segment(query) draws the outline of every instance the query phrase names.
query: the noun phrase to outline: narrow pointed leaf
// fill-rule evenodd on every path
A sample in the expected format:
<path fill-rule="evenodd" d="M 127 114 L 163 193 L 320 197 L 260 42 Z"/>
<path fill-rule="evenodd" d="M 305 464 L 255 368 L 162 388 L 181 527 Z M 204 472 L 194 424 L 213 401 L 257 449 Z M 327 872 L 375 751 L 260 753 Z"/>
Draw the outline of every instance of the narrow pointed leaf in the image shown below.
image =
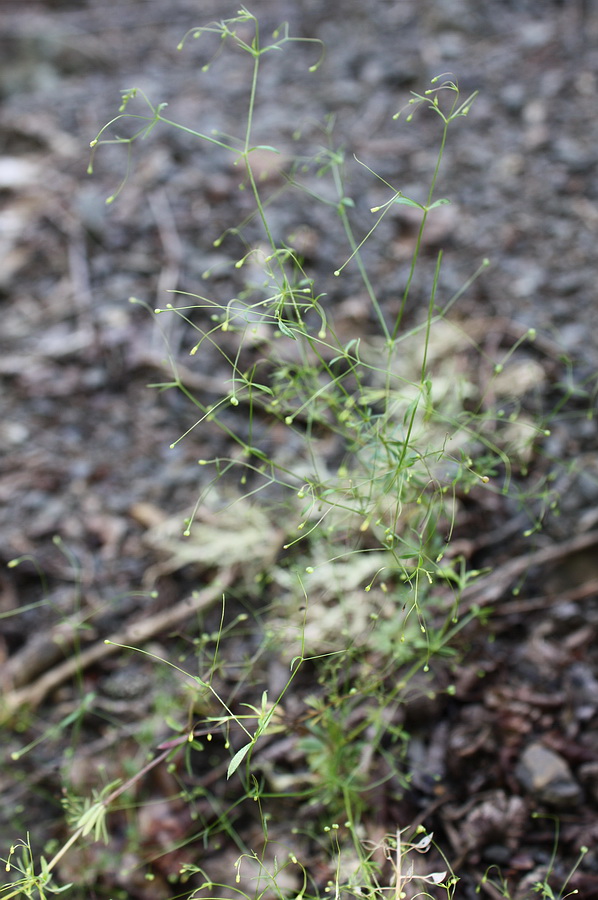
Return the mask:
<path fill-rule="evenodd" d="M 253 742 L 250 742 L 237 751 L 232 758 L 228 767 L 227 774 L 227 780 L 231 777 L 237 769 L 253 745 Z"/>
<path fill-rule="evenodd" d="M 419 203 L 406 197 L 400 197 L 392 201 L 396 204 L 401 205 L 405 205 L 414 208 L 422 210 L 425 208 Z"/>

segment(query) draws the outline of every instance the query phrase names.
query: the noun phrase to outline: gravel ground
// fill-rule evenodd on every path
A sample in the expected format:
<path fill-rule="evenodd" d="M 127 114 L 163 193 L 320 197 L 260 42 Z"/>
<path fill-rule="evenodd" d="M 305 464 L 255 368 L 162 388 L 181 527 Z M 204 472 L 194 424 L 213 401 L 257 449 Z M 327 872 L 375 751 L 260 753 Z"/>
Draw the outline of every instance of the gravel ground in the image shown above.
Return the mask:
<path fill-rule="evenodd" d="M 147 533 L 156 516 L 182 513 L 198 493 L 197 457 L 219 453 L 222 439 L 207 431 L 169 451 L 169 443 L 195 421 L 183 399 L 146 390 L 162 372 L 163 342 L 153 317 L 126 302 L 133 295 L 151 308 L 165 305 L 168 289 L 196 292 L 203 271 L 229 265 L 237 249 L 213 240 L 248 211 L 237 172 L 217 149 L 164 127 L 133 151 L 132 175 L 117 202 L 105 207 L 125 168 L 122 147 L 99 148 L 93 179 L 86 174 L 89 142 L 118 107 L 120 90 L 139 85 L 154 102 L 168 102 L 167 116 L 203 132 L 237 133 L 247 104 L 248 75 L 242 54 L 223 56 L 202 72 L 218 44 L 191 40 L 181 54 L 175 48 L 187 28 L 236 13 L 237 3 L 146 0 L 4 2 L 0 38 L 0 228 L 1 249 L 0 412 L 0 560 L 31 553 L 45 572 L 53 605 L 10 617 L 11 610 L 40 600 L 39 578 L 31 565 L 1 572 L 0 660 L 7 664 L 64 610 L 110 608 L 109 634 L 140 607 L 130 593 L 148 585 L 147 569 L 164 577 L 161 606 L 175 603 L 183 583 L 166 570 Z M 320 52 L 313 42 L 293 45 L 283 66 L 275 53 L 265 58 L 257 103 L 255 142 L 275 145 L 284 154 L 313 151 L 323 142 L 323 122 L 334 115 L 333 142 L 347 153 L 347 183 L 358 234 L 372 226 L 371 207 L 387 199 L 388 191 L 352 155 L 408 196 L 425 198 L 440 134 L 438 118 L 420 109 L 410 126 L 392 116 L 437 73 L 454 72 L 464 96 L 480 91 L 469 116 L 456 122 L 449 136 L 436 195 L 452 199 L 431 221 L 423 253 L 430 272 L 440 246 L 445 252 L 439 291 L 450 298 L 487 257 L 491 264 L 459 302 L 455 312 L 460 322 L 480 321 L 486 350 L 536 328 L 543 375 L 536 391 L 540 410 L 553 409 L 562 383 L 577 394 L 552 424 L 546 455 L 560 460 L 554 489 L 562 516 L 549 522 L 535 550 L 589 534 L 598 520 L 598 468 L 595 420 L 586 413 L 595 403 L 597 361 L 596 242 L 598 230 L 598 7 L 593 0 L 373 0 L 332 4 L 317 0 L 258 0 L 249 7 L 259 16 L 263 35 L 285 20 L 294 36 L 323 40 L 327 55 L 317 73 L 307 71 Z M 472 638 L 453 706 L 413 707 L 411 759 L 421 811 L 438 799 L 427 777 L 443 746 L 442 770 L 449 796 L 436 823 L 451 859 L 463 868 L 462 897 L 474 897 L 475 878 L 493 863 L 508 866 L 522 900 L 549 864 L 552 830 L 527 824 L 530 810 L 558 810 L 562 820 L 559 878 L 575 860 L 581 840 L 590 846 L 579 877 L 580 896 L 592 897 L 598 877 L 596 646 L 598 565 L 592 541 L 563 553 L 556 566 L 536 569 L 527 606 L 505 593 L 491 651 L 483 634 Z M 303 234 L 308 270 L 324 284 L 328 299 L 371 332 L 357 271 L 349 265 L 341 280 L 330 276 L 348 256 L 323 207 L 299 192 L 272 210 L 275 235 Z M 415 237 L 413 218 L 398 205 L 363 252 L 385 309 L 392 313 L 405 281 Z M 525 553 L 519 532 L 478 553 L 474 563 L 498 566 Z M 427 303 L 427 275 L 413 284 L 411 321 Z M 211 287 L 224 300 L 239 287 L 225 267 Z M 220 373 L 208 355 L 192 374 L 203 384 Z M 187 349 L 185 331 L 167 325 L 174 352 Z M 16 774 L 4 765 L 1 784 L 10 794 Z M 481 526 L 474 509 L 462 539 Z M 128 882 L 130 896 L 157 896 Z M 509 508 L 497 511 L 493 527 L 504 526 Z M 481 668 L 488 678 L 484 692 L 474 683 Z M 35 764 L 52 768 L 52 752 Z M 264 161 L 264 177 L 278 183 Z"/>

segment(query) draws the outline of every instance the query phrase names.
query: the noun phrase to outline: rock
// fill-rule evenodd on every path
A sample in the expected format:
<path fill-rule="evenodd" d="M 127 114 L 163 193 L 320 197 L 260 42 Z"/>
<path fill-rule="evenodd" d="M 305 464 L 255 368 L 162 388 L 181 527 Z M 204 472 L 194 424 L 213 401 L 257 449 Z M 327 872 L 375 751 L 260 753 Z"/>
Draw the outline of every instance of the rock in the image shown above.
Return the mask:
<path fill-rule="evenodd" d="M 587 722 L 591 720 L 595 714 L 598 707 L 598 682 L 590 666 L 580 661 L 571 665 L 567 674 L 566 682 L 568 697 L 568 706 L 574 709 L 577 720 Z"/>
<path fill-rule="evenodd" d="M 579 775 L 582 782 L 594 802 L 598 804 L 598 762 L 588 762 L 580 766 Z"/>
<path fill-rule="evenodd" d="M 519 796 L 507 796 L 502 789 L 485 793 L 483 800 L 475 804 L 466 817 L 461 830 L 461 838 L 470 849 L 486 847 L 486 853 L 491 852 L 495 858 L 500 857 L 501 853 L 508 858 L 517 845 L 525 830 L 528 819 L 528 812 L 525 801 Z"/>
<path fill-rule="evenodd" d="M 564 809 L 577 805 L 582 797 L 582 792 L 580 787 L 573 777 L 568 765 L 562 757 L 553 751 L 546 748 L 538 742 L 534 742 L 527 747 L 522 754 L 516 770 L 516 776 L 524 788 L 537 799 L 542 802 L 559 809 Z"/>

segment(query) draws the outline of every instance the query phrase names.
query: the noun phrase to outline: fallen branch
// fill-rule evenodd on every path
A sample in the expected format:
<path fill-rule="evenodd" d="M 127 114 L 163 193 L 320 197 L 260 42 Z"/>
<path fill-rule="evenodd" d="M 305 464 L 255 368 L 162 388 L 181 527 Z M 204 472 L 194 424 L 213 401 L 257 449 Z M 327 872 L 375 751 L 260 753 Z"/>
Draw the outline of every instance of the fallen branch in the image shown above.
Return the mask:
<path fill-rule="evenodd" d="M 500 599 L 518 577 L 532 568 L 544 565 L 551 565 L 573 554 L 580 552 L 598 544 L 598 531 L 590 531 L 576 536 L 559 544 L 552 544 L 532 553 L 517 557 L 502 565 L 491 573 L 464 590 L 462 597 L 466 609 L 470 609 L 473 605 L 485 606 L 493 603 Z"/>
<path fill-rule="evenodd" d="M 146 642 L 160 633 L 180 623 L 191 616 L 210 607 L 232 583 L 234 576 L 232 570 L 219 577 L 216 581 L 197 593 L 191 595 L 170 608 L 143 619 L 135 621 L 109 637 L 110 644 L 101 640 L 46 672 L 33 683 L 22 688 L 10 691 L 3 697 L 0 709 L 0 722 L 6 720 L 17 711 L 25 707 L 30 709 L 38 706 L 50 692 L 72 677 L 121 648 L 115 645 L 123 644 L 138 646 Z"/>

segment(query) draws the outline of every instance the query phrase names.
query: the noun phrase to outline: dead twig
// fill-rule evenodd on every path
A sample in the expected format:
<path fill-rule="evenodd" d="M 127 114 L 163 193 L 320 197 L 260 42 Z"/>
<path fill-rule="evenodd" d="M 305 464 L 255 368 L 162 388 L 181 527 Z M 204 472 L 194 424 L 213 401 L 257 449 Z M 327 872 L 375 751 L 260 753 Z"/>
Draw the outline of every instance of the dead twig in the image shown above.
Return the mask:
<path fill-rule="evenodd" d="M 490 574 L 464 590 L 463 597 L 464 609 L 471 609 L 473 605 L 486 606 L 498 601 L 517 578 L 527 571 L 535 567 L 554 564 L 569 556 L 587 549 L 598 544 L 598 530 L 576 536 L 559 544 L 552 544 L 535 552 L 517 557 L 502 565 Z"/>
<path fill-rule="evenodd" d="M 6 720 L 17 711 L 25 707 L 34 708 L 40 704 L 48 694 L 73 676 L 118 650 L 118 645 L 141 645 L 158 634 L 175 626 L 191 616 L 211 606 L 232 583 L 234 576 L 233 571 L 229 570 L 207 587 L 176 604 L 171 608 L 131 623 L 108 638 L 110 643 L 100 641 L 49 670 L 32 684 L 17 690 L 9 691 L 3 699 L 0 711 L 0 722 Z"/>
<path fill-rule="evenodd" d="M 67 654 L 71 653 L 75 644 L 82 636 L 95 638 L 96 634 L 81 630 L 86 618 L 82 615 L 60 623 L 48 630 L 41 630 L 30 637 L 22 648 L 13 654 L 3 666 L 0 675 L 0 686 L 4 692 L 21 688 L 60 662 Z"/>
<path fill-rule="evenodd" d="M 541 595 L 537 597 L 525 598 L 507 602 L 495 611 L 497 615 L 504 616 L 531 612 L 537 610 L 544 610 L 558 603 L 573 602 L 584 599 L 598 593 L 598 578 L 594 578 L 569 590 L 553 595 Z"/>

